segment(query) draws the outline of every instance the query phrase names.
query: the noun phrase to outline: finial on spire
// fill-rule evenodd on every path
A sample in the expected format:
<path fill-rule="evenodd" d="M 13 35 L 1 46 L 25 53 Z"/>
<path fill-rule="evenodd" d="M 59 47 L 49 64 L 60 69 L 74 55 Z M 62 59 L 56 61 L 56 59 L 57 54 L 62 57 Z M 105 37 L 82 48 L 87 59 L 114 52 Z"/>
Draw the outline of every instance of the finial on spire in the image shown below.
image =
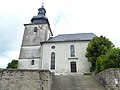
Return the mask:
<path fill-rule="evenodd" d="M 46 10 L 44 8 L 44 0 L 43 0 L 41 8 L 38 9 L 38 15 L 41 16 L 45 16 Z"/>
<path fill-rule="evenodd" d="M 42 1 L 42 5 L 41 8 L 44 8 L 44 0 Z"/>
<path fill-rule="evenodd" d="M 42 6 L 44 6 L 44 0 L 42 2 Z"/>

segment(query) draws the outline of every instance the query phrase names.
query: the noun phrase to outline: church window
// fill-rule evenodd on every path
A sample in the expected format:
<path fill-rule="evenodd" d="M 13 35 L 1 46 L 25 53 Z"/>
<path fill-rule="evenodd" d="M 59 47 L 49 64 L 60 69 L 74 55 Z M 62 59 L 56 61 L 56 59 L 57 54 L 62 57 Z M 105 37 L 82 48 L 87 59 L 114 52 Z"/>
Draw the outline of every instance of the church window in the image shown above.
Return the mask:
<path fill-rule="evenodd" d="M 31 63 L 31 65 L 34 65 L 34 60 L 32 60 Z"/>
<path fill-rule="evenodd" d="M 34 32 L 37 32 L 37 27 L 34 27 Z"/>
<path fill-rule="evenodd" d="M 55 46 L 50 47 L 53 49 L 55 49 Z"/>
<path fill-rule="evenodd" d="M 55 53 L 53 51 L 51 54 L 51 69 L 55 69 Z"/>
<path fill-rule="evenodd" d="M 74 45 L 71 45 L 70 47 L 70 51 L 71 57 L 75 57 L 75 49 Z"/>

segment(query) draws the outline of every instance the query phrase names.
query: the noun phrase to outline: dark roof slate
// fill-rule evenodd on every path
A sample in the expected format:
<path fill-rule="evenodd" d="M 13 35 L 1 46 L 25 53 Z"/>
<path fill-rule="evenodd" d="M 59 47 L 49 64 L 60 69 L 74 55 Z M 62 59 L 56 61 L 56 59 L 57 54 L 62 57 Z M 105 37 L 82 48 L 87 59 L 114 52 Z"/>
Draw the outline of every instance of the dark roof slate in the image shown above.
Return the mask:
<path fill-rule="evenodd" d="M 89 41 L 94 37 L 96 37 L 96 35 L 92 33 L 79 33 L 75 34 L 61 34 L 55 37 L 48 38 L 50 39 L 48 40 L 43 42 L 43 43 L 48 42 L 59 42 L 72 41 Z"/>
<path fill-rule="evenodd" d="M 46 12 L 46 11 L 43 5 L 42 4 L 41 8 L 38 9 L 38 15 L 37 16 L 33 16 L 33 18 L 31 20 L 32 23 L 35 24 L 49 24 L 48 18 L 45 16 Z"/>

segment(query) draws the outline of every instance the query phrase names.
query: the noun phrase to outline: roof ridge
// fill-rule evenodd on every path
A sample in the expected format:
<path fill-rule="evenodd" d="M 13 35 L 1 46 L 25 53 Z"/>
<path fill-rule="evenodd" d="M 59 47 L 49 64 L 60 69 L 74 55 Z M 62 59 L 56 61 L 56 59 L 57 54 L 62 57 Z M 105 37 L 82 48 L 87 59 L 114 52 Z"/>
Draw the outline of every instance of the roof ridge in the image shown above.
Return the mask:
<path fill-rule="evenodd" d="M 67 42 L 70 41 L 68 42 L 73 41 L 88 41 L 92 40 L 92 38 L 96 36 L 95 34 L 91 33 L 78 33 L 74 34 L 60 34 L 56 36 L 51 38 L 47 41 L 44 42 Z"/>
<path fill-rule="evenodd" d="M 89 33 L 77 33 L 65 34 L 59 34 L 56 36 L 63 35 L 71 35 L 82 34 L 94 34 L 91 32 Z"/>

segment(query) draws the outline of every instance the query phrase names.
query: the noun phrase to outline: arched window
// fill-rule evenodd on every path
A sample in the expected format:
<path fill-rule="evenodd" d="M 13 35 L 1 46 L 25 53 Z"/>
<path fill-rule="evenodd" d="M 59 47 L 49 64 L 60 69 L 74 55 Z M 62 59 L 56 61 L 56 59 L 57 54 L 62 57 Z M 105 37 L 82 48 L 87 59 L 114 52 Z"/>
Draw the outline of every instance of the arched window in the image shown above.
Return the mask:
<path fill-rule="evenodd" d="M 31 63 L 31 65 L 34 65 L 34 60 L 32 60 Z"/>
<path fill-rule="evenodd" d="M 37 32 L 37 27 L 34 27 L 34 32 Z"/>
<path fill-rule="evenodd" d="M 70 51 L 71 57 L 75 57 L 75 49 L 74 45 L 71 45 L 70 47 Z"/>
<path fill-rule="evenodd" d="M 55 53 L 53 51 L 51 54 L 51 69 L 55 69 Z"/>

